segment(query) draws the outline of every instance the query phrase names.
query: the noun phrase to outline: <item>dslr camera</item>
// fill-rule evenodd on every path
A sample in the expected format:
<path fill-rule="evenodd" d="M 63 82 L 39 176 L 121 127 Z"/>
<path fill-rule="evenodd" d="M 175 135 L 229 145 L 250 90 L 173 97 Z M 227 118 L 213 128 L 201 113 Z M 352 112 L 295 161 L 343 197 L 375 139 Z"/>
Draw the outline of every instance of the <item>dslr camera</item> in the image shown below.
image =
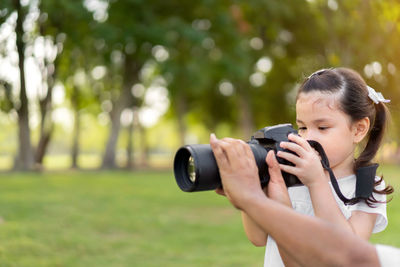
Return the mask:
<path fill-rule="evenodd" d="M 197 144 L 195 145 L 186 145 L 178 149 L 175 155 L 174 162 L 174 173 L 176 181 L 181 190 L 187 192 L 193 192 L 210 190 L 214 190 L 222 186 L 216 159 L 209 144 Z M 272 150 L 276 153 L 279 151 L 292 152 L 280 147 L 280 142 L 284 141 L 288 141 L 288 135 L 291 133 L 297 134 L 297 131 L 293 128 L 291 124 L 280 124 L 278 125 L 266 127 L 255 132 L 248 143 L 253 153 L 259 172 L 260 183 L 263 187 L 267 185 L 270 178 L 268 170 L 268 166 L 265 160 L 268 152 Z M 302 185 L 297 177 L 286 172 L 282 172 L 284 180 L 287 186 Z M 291 163 L 281 158 L 277 157 L 278 162 L 282 164 L 292 165 Z"/>

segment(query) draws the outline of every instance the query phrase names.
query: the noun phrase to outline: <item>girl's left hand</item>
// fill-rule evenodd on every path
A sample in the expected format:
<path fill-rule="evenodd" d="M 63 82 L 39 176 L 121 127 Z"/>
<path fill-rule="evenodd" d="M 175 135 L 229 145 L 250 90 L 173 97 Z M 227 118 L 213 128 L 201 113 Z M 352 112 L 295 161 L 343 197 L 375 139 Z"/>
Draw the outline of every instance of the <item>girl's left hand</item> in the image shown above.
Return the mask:
<path fill-rule="evenodd" d="M 280 145 L 283 148 L 291 151 L 297 154 L 297 155 L 287 152 L 279 151 L 277 155 L 281 158 L 285 159 L 290 162 L 296 166 L 292 166 L 281 164 L 280 165 L 281 170 L 294 175 L 298 177 L 303 184 L 310 187 L 325 181 L 327 177 L 321 163 L 319 154 L 314 150 L 306 140 L 299 136 L 294 134 L 289 134 L 288 139 L 293 142 L 281 142 Z"/>

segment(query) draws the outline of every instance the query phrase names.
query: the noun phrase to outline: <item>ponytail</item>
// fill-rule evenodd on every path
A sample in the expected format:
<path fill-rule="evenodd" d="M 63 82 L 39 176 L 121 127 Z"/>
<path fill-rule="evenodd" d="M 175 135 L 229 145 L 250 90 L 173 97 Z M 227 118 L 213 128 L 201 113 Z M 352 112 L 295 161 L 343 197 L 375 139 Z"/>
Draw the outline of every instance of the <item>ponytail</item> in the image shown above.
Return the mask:
<path fill-rule="evenodd" d="M 370 130 L 368 141 L 364 149 L 355 162 L 355 169 L 366 166 L 370 165 L 372 160 L 375 156 L 380 146 L 384 136 L 388 119 L 389 113 L 387 107 L 381 102 L 377 103 L 379 104 L 374 104 L 376 109 L 375 118 L 369 118 L 372 124 Z"/>
<path fill-rule="evenodd" d="M 370 129 L 369 137 L 366 145 L 363 151 L 355 161 L 355 170 L 361 167 L 367 166 L 373 164 L 371 161 L 375 156 L 378 150 L 383 139 L 390 113 L 389 112 L 385 104 L 381 102 L 377 103 L 379 104 L 375 104 L 376 114 L 372 125 Z M 377 186 L 381 184 L 383 180 L 383 176 L 381 176 L 380 179 L 374 182 L 374 187 L 373 192 L 375 193 L 388 195 L 394 193 L 394 189 L 390 184 L 381 190 L 376 190 Z M 373 207 L 375 203 L 380 203 L 372 194 L 370 197 L 364 200 L 368 206 Z"/>

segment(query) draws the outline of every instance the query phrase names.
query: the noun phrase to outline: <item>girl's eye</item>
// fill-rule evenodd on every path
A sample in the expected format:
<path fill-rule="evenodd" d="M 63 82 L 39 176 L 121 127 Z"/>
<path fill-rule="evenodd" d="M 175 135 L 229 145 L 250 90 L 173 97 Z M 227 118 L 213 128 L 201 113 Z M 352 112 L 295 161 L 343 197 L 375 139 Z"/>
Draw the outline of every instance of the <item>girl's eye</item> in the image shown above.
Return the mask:
<path fill-rule="evenodd" d="M 308 128 L 304 127 L 298 127 L 298 130 L 300 131 L 304 131 Z"/>
<path fill-rule="evenodd" d="M 318 127 L 318 129 L 322 131 L 328 129 L 328 127 Z"/>

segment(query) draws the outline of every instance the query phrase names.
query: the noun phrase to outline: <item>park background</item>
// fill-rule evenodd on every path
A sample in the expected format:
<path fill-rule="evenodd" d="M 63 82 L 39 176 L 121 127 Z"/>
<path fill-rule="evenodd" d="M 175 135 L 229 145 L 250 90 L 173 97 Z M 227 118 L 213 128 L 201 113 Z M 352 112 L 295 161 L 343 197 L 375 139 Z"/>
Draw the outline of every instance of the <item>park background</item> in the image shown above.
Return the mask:
<path fill-rule="evenodd" d="M 209 133 L 214 132 L 218 137 L 229 136 L 248 140 L 254 131 L 265 126 L 294 121 L 294 102 L 297 88 L 303 79 L 318 69 L 345 66 L 357 70 L 369 85 L 389 99 L 392 116 L 388 134 L 377 158 L 381 165 L 378 171 L 396 190 L 388 207 L 389 225 L 385 231 L 372 237 L 373 242 L 400 246 L 400 207 L 399 192 L 400 152 L 399 148 L 400 124 L 399 106 L 400 100 L 400 2 L 393 0 L 280 0 L 217 1 L 209 0 L 190 1 L 130 0 L 1 0 L 0 5 L 0 251 L 0 266 L 205 266 L 261 266 L 263 259 L 263 248 L 255 248 L 247 241 L 241 226 L 239 213 L 223 198 L 212 192 L 190 194 L 181 192 L 175 183 L 172 170 L 173 153 L 184 143 L 208 143 Z"/>

